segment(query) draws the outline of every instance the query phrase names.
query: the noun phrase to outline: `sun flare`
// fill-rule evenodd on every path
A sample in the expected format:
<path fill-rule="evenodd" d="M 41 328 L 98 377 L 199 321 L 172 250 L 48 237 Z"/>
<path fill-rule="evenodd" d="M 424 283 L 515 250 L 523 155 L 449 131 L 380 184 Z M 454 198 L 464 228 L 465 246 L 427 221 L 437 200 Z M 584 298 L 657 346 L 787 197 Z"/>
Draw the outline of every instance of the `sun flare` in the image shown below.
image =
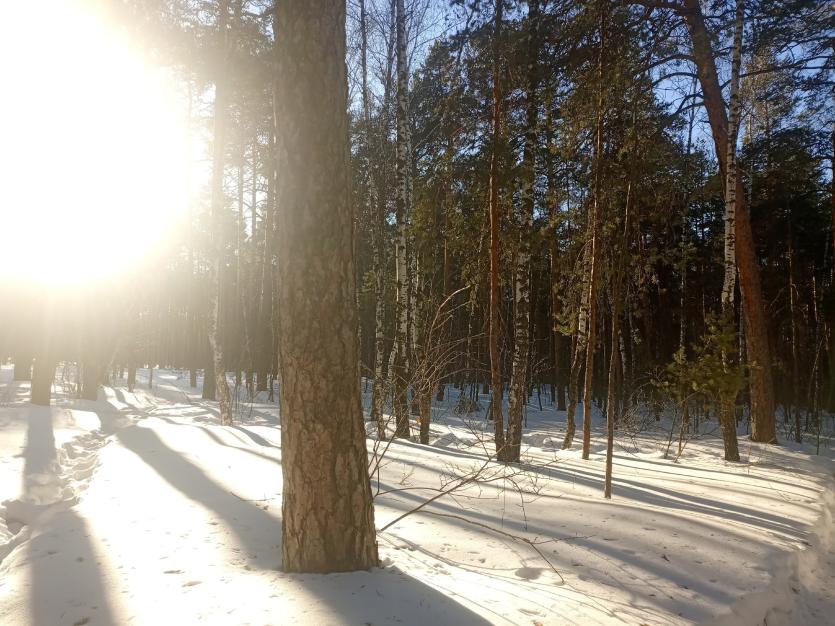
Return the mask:
<path fill-rule="evenodd" d="M 0 125 L 3 145 L 0 165 L 4 181 L 0 216 L 2 220 L 0 277 L 59 285 L 97 281 L 135 265 L 169 238 L 187 205 L 189 146 L 184 100 L 176 92 L 171 76 L 154 67 L 96 12 L 75 1 L 49 2 L 48 19 L 33 21 L 24 8 L 11 8 L 12 15 L 4 19 L 1 47 L 5 59 L 17 57 L 19 61 L 11 64 L 4 98 L 0 103 Z"/>

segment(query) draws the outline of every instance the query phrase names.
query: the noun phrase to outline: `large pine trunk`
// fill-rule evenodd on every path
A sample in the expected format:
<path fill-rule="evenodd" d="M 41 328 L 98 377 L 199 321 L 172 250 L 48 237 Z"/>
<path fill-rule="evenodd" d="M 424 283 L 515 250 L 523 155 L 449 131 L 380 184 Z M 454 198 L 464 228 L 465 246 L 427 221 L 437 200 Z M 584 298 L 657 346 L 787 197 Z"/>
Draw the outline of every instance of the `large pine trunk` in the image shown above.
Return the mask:
<path fill-rule="evenodd" d="M 736 180 L 735 226 L 735 251 L 743 309 L 748 361 L 750 367 L 751 425 L 751 439 L 758 442 L 777 443 L 774 416 L 774 394 L 768 328 L 761 288 L 759 271 L 747 204 L 740 179 Z M 684 0 L 683 14 L 690 34 L 693 55 L 722 175 L 725 176 L 727 164 L 728 119 L 718 78 L 715 61 L 699 0 Z"/>
<path fill-rule="evenodd" d="M 354 229 L 350 189 L 344 3 L 327 0 L 309 0 L 305 2 L 276 2 L 277 88 L 276 98 L 278 190 L 278 283 L 280 308 L 278 312 L 283 500 L 282 553 L 285 572 L 332 572 L 371 568 L 378 564 L 375 528 L 360 398 L 353 235 Z"/>

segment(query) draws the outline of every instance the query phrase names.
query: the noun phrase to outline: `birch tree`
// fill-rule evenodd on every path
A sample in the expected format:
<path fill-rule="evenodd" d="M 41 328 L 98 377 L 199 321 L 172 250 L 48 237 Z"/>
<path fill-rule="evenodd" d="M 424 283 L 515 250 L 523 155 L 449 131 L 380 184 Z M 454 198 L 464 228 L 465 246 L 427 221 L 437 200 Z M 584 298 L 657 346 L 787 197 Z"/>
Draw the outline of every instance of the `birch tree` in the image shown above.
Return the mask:
<path fill-rule="evenodd" d="M 519 461 L 521 445 L 523 411 L 528 397 L 528 383 L 527 376 L 530 354 L 531 283 L 531 242 L 533 235 L 534 189 L 536 175 L 535 153 L 537 145 L 537 127 L 539 107 L 538 95 L 539 81 L 538 63 L 539 49 L 539 27 L 540 11 L 539 0 L 528 0 L 528 41 L 526 115 L 523 163 L 523 181 L 519 230 L 519 244 L 515 272 L 514 323 L 514 352 L 509 390 L 508 427 L 506 439 L 508 462 Z"/>

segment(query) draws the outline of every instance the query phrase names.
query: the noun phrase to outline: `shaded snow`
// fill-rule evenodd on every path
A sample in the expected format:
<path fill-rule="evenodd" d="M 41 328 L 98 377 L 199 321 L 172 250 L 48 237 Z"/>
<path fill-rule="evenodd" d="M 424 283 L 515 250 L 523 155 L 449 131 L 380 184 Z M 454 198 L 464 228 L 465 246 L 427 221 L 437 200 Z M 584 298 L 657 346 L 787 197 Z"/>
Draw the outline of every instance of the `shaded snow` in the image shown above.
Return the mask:
<path fill-rule="evenodd" d="M 254 404 L 240 403 L 235 427 L 219 427 L 216 409 L 188 387 L 187 373 L 155 371 L 153 389 L 104 388 L 97 402 L 72 401 L 60 388 L 57 406 L 42 410 L 26 404 L 27 383 L 12 383 L 9 368 L 0 371 L 0 500 L 5 500 L 0 527 L 0 595 L 0 625 L 157 624 L 692 624 L 714 619 L 717 625 L 777 624 L 825 624 L 832 613 L 833 525 L 832 459 L 797 446 L 763 447 L 741 441 L 744 464 L 721 462 L 721 440 L 714 434 L 690 442 L 679 464 L 662 458 L 668 434 L 654 428 L 633 436 L 616 452 L 613 501 L 601 498 L 605 448 L 601 428 L 593 435 L 591 460 L 580 460 L 579 449 L 559 451 L 565 415 L 529 407 L 521 470 L 490 464 L 482 470 L 483 480 L 442 498 L 378 534 L 382 567 L 372 571 L 324 576 L 288 575 L 280 571 L 281 455 L 277 410 L 262 394 Z M 492 425 L 478 416 L 456 417 L 454 397 L 436 407 L 430 447 L 406 440 L 391 443 L 372 480 L 378 529 L 483 465 Z M 535 542 L 533 547 L 507 534 Z"/>

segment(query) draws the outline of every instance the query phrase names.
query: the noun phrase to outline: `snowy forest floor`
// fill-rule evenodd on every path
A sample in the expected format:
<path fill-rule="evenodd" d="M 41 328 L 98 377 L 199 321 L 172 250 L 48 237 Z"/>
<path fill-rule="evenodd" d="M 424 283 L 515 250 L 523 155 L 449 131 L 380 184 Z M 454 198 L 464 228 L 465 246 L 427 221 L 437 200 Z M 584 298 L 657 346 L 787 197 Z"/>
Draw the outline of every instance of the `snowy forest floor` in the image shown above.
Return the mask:
<path fill-rule="evenodd" d="M 276 406 L 262 401 L 238 406 L 236 426 L 220 427 L 216 408 L 188 386 L 187 372 L 155 371 L 153 390 L 103 387 L 96 402 L 74 399 L 59 382 L 52 408 L 28 405 L 28 383 L 14 382 L 6 365 L 0 371 L 0 622 L 4 626 L 80 626 L 86 624 L 579 624 L 785 624 L 827 624 L 835 613 L 835 504 L 832 449 L 825 444 L 817 456 L 813 445 L 760 446 L 741 439 L 742 463 L 724 463 L 718 431 L 690 440 L 678 462 L 664 458 L 671 425 L 664 420 L 639 432 L 617 435 L 613 500 L 602 499 L 605 442 L 602 419 L 596 415 L 590 461 L 580 459 L 580 431 L 573 450 L 560 451 L 566 416 L 550 407 L 528 406 L 522 464 L 508 468 L 485 461 L 491 425 L 479 414 L 456 416 L 454 397 L 434 407 L 430 447 L 406 440 L 391 442 L 372 480 L 378 529 L 447 488 L 450 492 L 378 534 L 382 567 L 369 572 L 318 576 L 281 573 L 281 448 Z M 147 371 L 140 371 L 138 386 L 147 385 Z"/>

